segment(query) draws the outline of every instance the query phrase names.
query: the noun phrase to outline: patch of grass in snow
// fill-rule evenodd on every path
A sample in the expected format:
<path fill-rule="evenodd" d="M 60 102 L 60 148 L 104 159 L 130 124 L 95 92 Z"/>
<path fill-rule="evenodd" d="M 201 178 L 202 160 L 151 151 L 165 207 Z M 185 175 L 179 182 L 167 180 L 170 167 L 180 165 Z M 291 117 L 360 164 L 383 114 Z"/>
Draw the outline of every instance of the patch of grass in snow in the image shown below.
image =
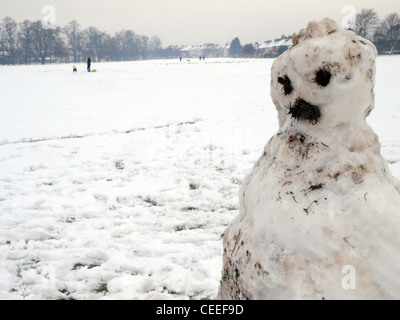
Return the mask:
<path fill-rule="evenodd" d="M 65 221 L 65 222 L 70 224 L 74 222 L 75 222 L 76 218 L 74 217 L 69 217 L 71 218 L 67 218 Z"/>
<path fill-rule="evenodd" d="M 17 276 L 18 278 L 22 278 L 21 274 L 23 270 L 21 269 L 23 268 L 19 267 L 17 269 Z"/>
<path fill-rule="evenodd" d="M 60 298 L 59 301 L 76 301 L 76 299 L 70 296 L 66 297 L 68 298 Z"/>
<path fill-rule="evenodd" d="M 190 183 L 189 186 L 190 190 L 198 190 L 199 189 L 199 185 L 194 183 Z"/>
<path fill-rule="evenodd" d="M 81 268 L 88 267 L 86 268 L 91 269 L 102 266 L 98 264 L 91 264 L 87 265 L 87 264 L 76 263 L 73 267 L 73 271 L 77 270 Z"/>
<path fill-rule="evenodd" d="M 85 265 L 78 263 L 74 265 L 72 270 L 74 271 L 81 268 L 85 267 Z"/>
<path fill-rule="evenodd" d="M 178 295 L 179 293 L 173 290 L 171 290 L 164 286 L 163 289 L 163 293 L 167 293 L 171 295 Z"/>
<path fill-rule="evenodd" d="M 205 227 L 206 226 L 201 224 L 199 225 L 192 226 L 180 225 L 175 227 L 175 231 L 178 232 L 180 232 L 184 230 L 191 230 L 204 229 Z"/>
<path fill-rule="evenodd" d="M 72 297 L 70 292 L 68 290 L 64 289 L 58 291 L 60 292 L 60 293 L 66 296 L 65 297 L 65 298 L 63 297 L 58 300 L 68 300 L 73 301 L 71 300 L 76 300 L 76 299 Z"/>
<path fill-rule="evenodd" d="M 151 205 L 152 206 L 159 206 L 159 203 L 155 201 L 155 200 L 148 196 L 148 198 L 147 196 L 144 200 L 143 198 L 143 201 Z"/>
<path fill-rule="evenodd" d="M 196 291 L 193 295 L 189 295 L 189 299 L 192 300 L 196 300 L 207 301 L 214 300 L 214 298 L 213 297 L 209 295 L 205 295 L 204 292 Z"/>
<path fill-rule="evenodd" d="M 231 183 L 235 184 L 240 185 L 242 184 L 242 180 L 241 180 L 237 178 L 232 178 L 231 181 Z"/>
<path fill-rule="evenodd" d="M 232 205 L 225 207 L 228 211 L 234 211 L 238 210 L 238 208 Z"/>
<path fill-rule="evenodd" d="M 108 292 L 108 290 L 107 283 L 103 283 L 101 284 L 100 284 L 99 288 L 98 288 L 94 291 L 97 293 L 103 293 L 105 296 Z"/>
<path fill-rule="evenodd" d="M 123 160 L 118 160 L 120 161 L 116 161 L 115 164 L 116 169 L 120 170 L 124 170 L 125 166 L 125 165 Z"/>
<path fill-rule="evenodd" d="M 111 207 L 110 205 L 108 209 L 111 211 L 114 211 L 120 208 L 121 207 L 114 206 L 116 205 L 111 205 Z"/>
<path fill-rule="evenodd" d="M 190 211 L 194 211 L 199 210 L 198 208 L 190 206 L 182 208 L 182 211 L 186 212 Z"/>

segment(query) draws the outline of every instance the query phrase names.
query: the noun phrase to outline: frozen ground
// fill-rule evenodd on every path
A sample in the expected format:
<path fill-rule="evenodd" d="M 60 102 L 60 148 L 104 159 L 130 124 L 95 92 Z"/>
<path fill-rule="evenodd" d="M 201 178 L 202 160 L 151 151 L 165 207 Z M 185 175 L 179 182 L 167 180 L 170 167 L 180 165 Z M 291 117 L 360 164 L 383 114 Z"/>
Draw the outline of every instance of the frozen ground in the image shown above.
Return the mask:
<path fill-rule="evenodd" d="M 72 74 L 72 65 L 0 67 L 0 299 L 216 299 L 222 266 L 222 244 L 219 237 L 227 225 L 237 214 L 238 202 L 237 194 L 242 178 L 248 173 L 267 141 L 278 128 L 277 115 L 269 95 L 269 79 L 272 60 L 235 60 L 222 59 L 199 62 L 161 61 L 93 64 L 98 73 L 86 73 L 84 65 L 78 65 L 79 74 Z M 389 161 L 393 174 L 400 179 L 400 76 L 400 57 L 379 57 L 377 65 L 376 108 L 368 121 L 380 138 L 384 157 Z"/>

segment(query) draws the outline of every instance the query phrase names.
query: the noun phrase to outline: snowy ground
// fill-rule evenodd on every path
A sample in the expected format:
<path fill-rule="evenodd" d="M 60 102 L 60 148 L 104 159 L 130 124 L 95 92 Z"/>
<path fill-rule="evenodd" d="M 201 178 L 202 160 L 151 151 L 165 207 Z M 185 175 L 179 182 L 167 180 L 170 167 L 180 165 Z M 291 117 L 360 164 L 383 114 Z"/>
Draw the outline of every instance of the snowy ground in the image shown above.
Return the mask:
<path fill-rule="evenodd" d="M 78 65 L 78 74 L 72 74 L 72 65 L 1 67 L 0 72 L 0 275 L 0 299 L 216 299 L 222 265 L 222 243 L 219 236 L 238 212 L 238 191 L 242 179 L 251 169 L 267 141 L 278 129 L 276 112 L 269 96 L 270 68 L 273 60 L 237 60 L 219 59 L 202 62 L 154 61 L 146 62 L 93 64 L 98 73 L 86 73 L 84 65 Z M 377 65 L 376 108 L 368 121 L 380 137 L 383 153 L 396 177 L 400 178 L 400 76 L 400 56 L 394 57 L 379 57 Z"/>

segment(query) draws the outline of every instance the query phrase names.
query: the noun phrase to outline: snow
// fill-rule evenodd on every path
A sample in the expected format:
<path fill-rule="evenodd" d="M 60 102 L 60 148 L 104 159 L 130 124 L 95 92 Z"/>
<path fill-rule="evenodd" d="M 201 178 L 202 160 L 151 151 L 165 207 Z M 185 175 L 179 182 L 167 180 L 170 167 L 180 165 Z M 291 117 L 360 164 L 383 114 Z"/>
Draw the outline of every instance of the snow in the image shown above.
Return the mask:
<path fill-rule="evenodd" d="M 224 238 L 224 262 L 220 298 L 227 299 L 394 299 L 400 298 L 400 282 L 397 276 L 400 271 L 400 239 L 398 235 L 400 228 L 400 183 L 391 174 L 386 160 L 381 156 L 379 139 L 365 120 L 374 107 L 375 63 L 377 53 L 373 44 L 350 31 L 341 30 L 331 19 L 311 23 L 295 37 L 295 45 L 273 63 L 271 74 L 271 97 L 278 111 L 280 129 L 268 142 L 252 173 L 244 179 L 240 193 L 240 214 L 226 230 Z M 354 290 L 346 290 L 342 286 L 344 266 L 355 267 L 358 287 Z M 398 129 L 392 131 L 392 137 L 399 133 Z"/>
<path fill-rule="evenodd" d="M 123 63 L 93 63 L 97 73 L 87 73 L 84 65 L 77 65 L 79 73 L 73 74 L 71 65 L 0 67 L 1 116 L 0 121 L 0 299 L 216 299 L 221 276 L 223 245 L 220 237 L 227 225 L 238 215 L 239 201 L 238 194 L 241 183 L 263 151 L 266 140 L 278 131 L 276 110 L 269 97 L 270 70 L 274 60 L 209 59 L 205 62 L 154 61 Z M 400 178 L 400 141 L 398 126 L 400 107 L 399 79 L 394 71 L 400 68 L 400 58 L 384 56 L 377 59 L 376 109 L 367 120 L 381 139 L 383 154 L 395 176 Z"/>

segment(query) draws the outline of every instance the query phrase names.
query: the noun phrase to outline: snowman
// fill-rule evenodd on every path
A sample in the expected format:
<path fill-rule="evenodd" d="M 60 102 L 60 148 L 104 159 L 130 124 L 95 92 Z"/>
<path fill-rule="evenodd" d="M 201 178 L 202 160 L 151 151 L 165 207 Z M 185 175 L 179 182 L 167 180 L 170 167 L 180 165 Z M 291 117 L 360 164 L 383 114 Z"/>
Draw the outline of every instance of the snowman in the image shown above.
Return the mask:
<path fill-rule="evenodd" d="M 311 22 L 293 38 L 293 46 L 274 61 L 271 74 L 271 96 L 278 112 L 280 129 L 269 141 L 250 175 L 245 178 L 240 193 L 240 214 L 225 231 L 223 265 L 219 299 L 400 299 L 400 185 L 390 172 L 387 164 L 381 155 L 378 138 L 366 121 L 374 106 L 374 92 L 376 49 L 371 42 L 339 27 L 333 20 L 326 18 L 319 22 Z"/>

